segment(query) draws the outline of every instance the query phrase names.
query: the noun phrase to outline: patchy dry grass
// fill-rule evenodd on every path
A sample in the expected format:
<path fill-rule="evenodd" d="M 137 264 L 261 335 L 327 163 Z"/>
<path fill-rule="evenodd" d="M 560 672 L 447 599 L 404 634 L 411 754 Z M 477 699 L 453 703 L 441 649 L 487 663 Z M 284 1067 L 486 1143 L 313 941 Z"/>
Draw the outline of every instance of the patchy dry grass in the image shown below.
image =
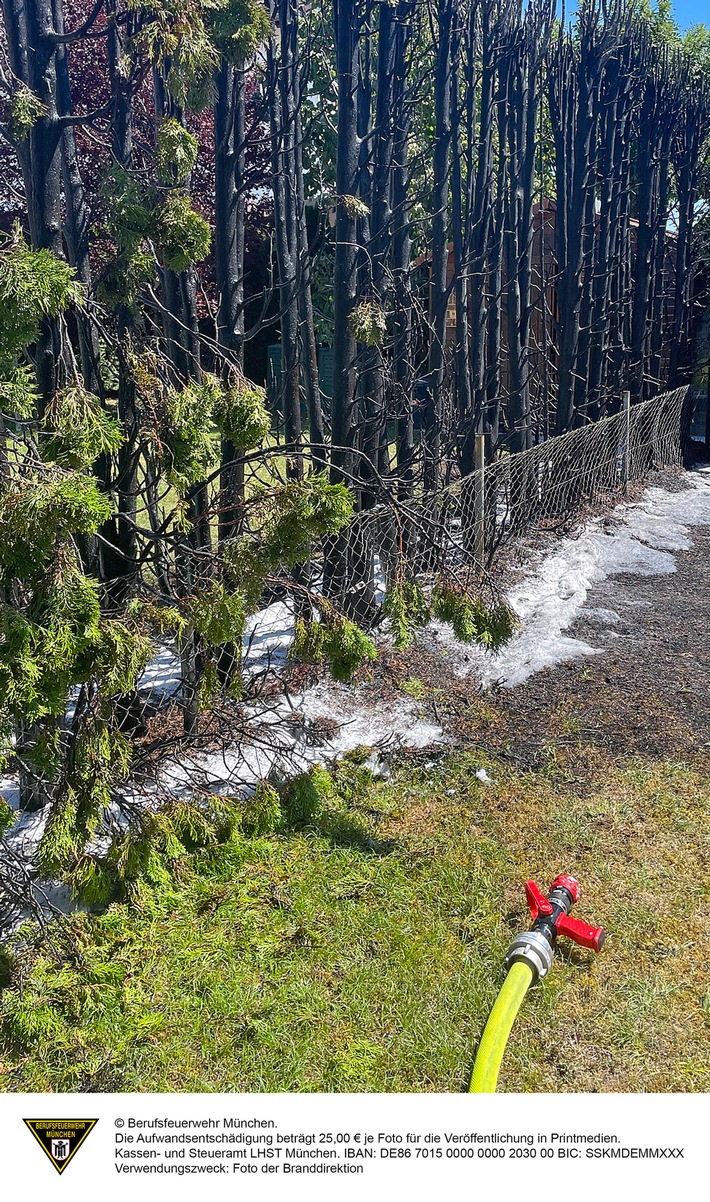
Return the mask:
<path fill-rule="evenodd" d="M 521 772 L 471 750 L 416 767 L 403 762 L 388 783 L 369 783 L 363 770 L 341 778 L 321 817 L 310 826 L 252 839 L 241 833 L 221 847 L 194 853 L 181 865 L 182 887 L 132 909 L 114 904 L 103 915 L 80 915 L 74 921 L 81 957 L 71 966 L 28 946 L 9 963 L 0 1005 L 0 1081 L 6 1090 L 325 1090 L 460 1090 L 465 1088 L 474 1050 L 503 975 L 502 959 L 511 935 L 526 924 L 521 882 L 531 875 L 543 886 L 560 870 L 576 873 L 584 885 L 579 915 L 606 927 L 611 935 L 600 957 L 570 946 L 526 1000 L 504 1063 L 500 1088 L 508 1090 L 705 1090 L 710 1082 L 707 963 L 710 959 L 708 791 L 704 774 L 686 762 L 615 758 L 598 748 L 577 744 L 549 747 L 534 770 Z M 473 773 L 485 763 L 494 783 L 482 786 Z"/>

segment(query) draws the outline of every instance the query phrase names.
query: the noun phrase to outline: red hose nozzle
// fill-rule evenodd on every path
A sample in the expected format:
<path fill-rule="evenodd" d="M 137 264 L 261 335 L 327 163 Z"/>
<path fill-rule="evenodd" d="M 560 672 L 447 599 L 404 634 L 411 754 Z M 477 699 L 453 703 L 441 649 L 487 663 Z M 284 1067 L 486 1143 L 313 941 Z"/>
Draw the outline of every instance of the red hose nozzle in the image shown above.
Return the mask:
<path fill-rule="evenodd" d="M 555 890 L 562 889 L 566 890 L 574 904 L 580 896 L 579 882 L 569 875 L 561 874 L 552 883 L 550 890 L 550 897 L 544 897 L 534 881 L 528 881 L 525 885 L 526 897 L 533 921 L 549 931 L 548 938 L 552 937 L 552 929 L 556 935 L 563 935 L 581 946 L 586 947 L 596 952 L 600 951 L 607 934 L 602 927 L 593 928 L 582 921 L 571 917 L 564 911 L 570 907 L 566 901 L 560 907 L 560 900 L 554 897 Z"/>
<path fill-rule="evenodd" d="M 574 877 L 564 874 L 560 874 L 552 883 L 550 889 L 551 891 L 557 888 L 565 888 L 570 894 L 575 905 L 579 899 L 581 891 L 579 882 Z"/>

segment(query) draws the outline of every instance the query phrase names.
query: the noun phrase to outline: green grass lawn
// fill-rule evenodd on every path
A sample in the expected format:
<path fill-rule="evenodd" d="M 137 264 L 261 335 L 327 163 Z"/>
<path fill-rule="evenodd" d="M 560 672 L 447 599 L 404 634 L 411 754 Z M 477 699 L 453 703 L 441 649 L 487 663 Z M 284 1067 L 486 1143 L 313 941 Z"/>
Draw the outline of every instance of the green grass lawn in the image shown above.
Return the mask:
<path fill-rule="evenodd" d="M 477 1042 L 503 976 L 503 956 L 513 933 L 526 927 L 522 883 L 530 875 L 543 887 L 560 871 L 576 873 L 584 884 L 578 915 L 606 927 L 611 935 L 599 957 L 572 946 L 559 955 L 551 973 L 527 997 L 505 1059 L 499 1088 L 506 1090 L 704 1090 L 710 1085 L 708 866 L 708 795 L 704 777 L 682 762 L 615 761 L 592 748 L 578 753 L 573 766 L 553 756 L 538 771 L 521 774 L 494 761 L 485 761 L 494 783 L 482 786 L 473 775 L 483 758 L 459 751 L 423 768 L 402 764 L 388 783 L 371 782 L 352 763 L 340 769 L 318 816 L 300 829 L 292 823 L 269 835 L 236 834 L 225 844 L 192 852 L 176 865 L 175 889 L 72 919 L 79 954 L 72 965 L 27 940 L 6 958 L 0 1008 L 0 1082 L 5 1090 L 226 1091 L 459 1091 L 465 1088 Z"/>

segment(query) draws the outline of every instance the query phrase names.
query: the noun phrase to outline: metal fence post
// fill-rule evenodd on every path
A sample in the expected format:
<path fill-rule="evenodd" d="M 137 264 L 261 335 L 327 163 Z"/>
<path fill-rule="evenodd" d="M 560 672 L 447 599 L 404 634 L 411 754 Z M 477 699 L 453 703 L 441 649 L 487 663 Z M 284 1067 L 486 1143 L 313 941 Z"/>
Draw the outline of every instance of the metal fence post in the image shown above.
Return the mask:
<path fill-rule="evenodd" d="M 474 467 L 475 471 L 474 482 L 474 555 L 478 564 L 483 568 L 485 564 L 485 435 L 477 434 L 475 438 L 475 458 Z"/>
<path fill-rule="evenodd" d="M 623 492 L 627 491 L 630 474 L 630 457 L 631 453 L 630 430 L 631 419 L 630 418 L 630 391 L 626 390 L 622 393 L 624 419 L 623 425 L 622 474 L 622 482 Z"/>

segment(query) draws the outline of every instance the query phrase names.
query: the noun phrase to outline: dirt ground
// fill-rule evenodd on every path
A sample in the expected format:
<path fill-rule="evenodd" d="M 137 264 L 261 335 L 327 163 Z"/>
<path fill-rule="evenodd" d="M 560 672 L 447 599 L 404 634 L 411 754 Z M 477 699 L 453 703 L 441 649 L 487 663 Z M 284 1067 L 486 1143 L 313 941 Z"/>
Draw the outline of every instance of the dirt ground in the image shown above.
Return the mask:
<path fill-rule="evenodd" d="M 456 678 L 444 658 L 419 647 L 385 657 L 383 672 L 391 683 L 416 677 L 428 692 L 421 709 L 440 722 L 445 732 L 463 743 L 473 742 L 491 754 L 509 760 L 522 769 L 535 767 L 541 748 L 550 743 L 594 743 L 613 755 L 635 754 L 710 760 L 710 528 L 697 526 L 691 533 L 692 549 L 675 554 L 677 572 L 664 576 L 617 575 L 593 586 L 582 614 L 565 633 L 600 649 L 600 653 L 534 674 L 523 686 L 480 693 L 474 676 Z M 612 610 L 620 619 L 611 626 L 601 623 L 594 610 Z"/>

